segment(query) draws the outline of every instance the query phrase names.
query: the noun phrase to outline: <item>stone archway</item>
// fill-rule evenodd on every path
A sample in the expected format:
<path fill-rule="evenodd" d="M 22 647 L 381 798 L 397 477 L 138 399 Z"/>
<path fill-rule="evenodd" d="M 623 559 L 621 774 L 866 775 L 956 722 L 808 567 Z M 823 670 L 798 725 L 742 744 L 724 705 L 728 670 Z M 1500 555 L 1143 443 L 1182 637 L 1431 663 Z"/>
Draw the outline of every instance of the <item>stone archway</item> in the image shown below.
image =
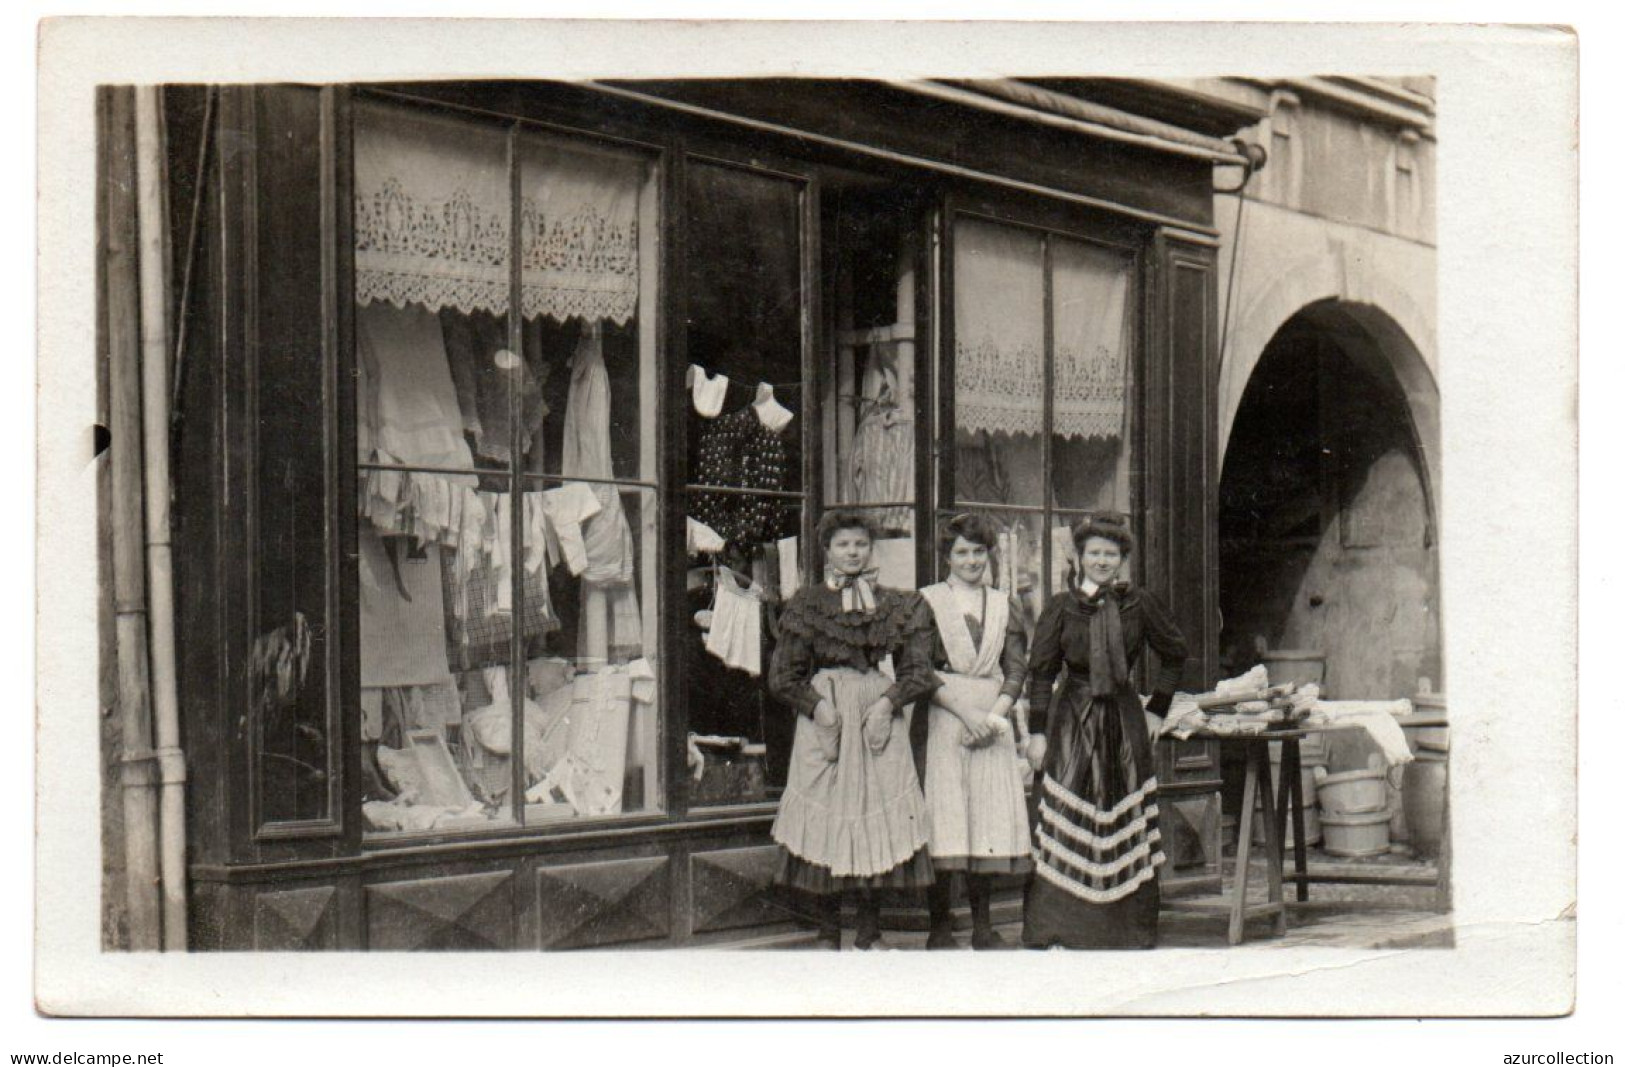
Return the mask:
<path fill-rule="evenodd" d="M 1224 456 L 1219 505 L 1221 658 L 1240 670 L 1256 661 L 1256 646 L 1320 649 L 1327 655 L 1326 688 L 1332 697 L 1377 699 L 1413 695 L 1423 677 L 1442 685 L 1437 556 L 1438 394 L 1427 362 L 1404 328 L 1381 308 L 1354 300 L 1319 298 L 1285 316 L 1250 360 L 1240 388 L 1227 382 Z M 1291 282 L 1282 292 L 1314 290 L 1316 279 Z"/>
<path fill-rule="evenodd" d="M 1377 265 L 1383 257 L 1334 237 L 1323 246 L 1285 265 L 1261 290 L 1243 295 L 1225 345 L 1218 383 L 1220 464 L 1224 462 L 1240 402 L 1267 347 L 1291 319 L 1310 308 L 1333 305 L 1359 336 L 1358 355 L 1374 372 L 1391 375 L 1404 393 L 1428 480 L 1430 499 L 1436 499 L 1441 471 L 1436 335 L 1432 310 Z"/>

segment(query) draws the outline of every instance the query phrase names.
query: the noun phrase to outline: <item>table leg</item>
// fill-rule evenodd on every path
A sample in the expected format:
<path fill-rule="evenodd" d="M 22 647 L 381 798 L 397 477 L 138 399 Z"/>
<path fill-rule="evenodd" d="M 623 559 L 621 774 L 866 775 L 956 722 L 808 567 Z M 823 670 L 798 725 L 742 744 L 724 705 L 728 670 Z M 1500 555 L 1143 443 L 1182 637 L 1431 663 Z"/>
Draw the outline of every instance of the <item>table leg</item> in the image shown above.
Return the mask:
<path fill-rule="evenodd" d="M 1238 836 L 1232 894 L 1228 940 L 1231 945 L 1240 944 L 1243 938 L 1253 814 L 1258 788 L 1258 761 L 1255 755 L 1260 746 L 1246 745 L 1245 775 L 1242 803 L 1238 824 Z"/>
<path fill-rule="evenodd" d="M 1294 737 L 1283 741 L 1282 775 L 1290 805 L 1293 840 L 1293 864 L 1296 883 L 1296 899 L 1300 902 L 1306 902 L 1308 897 L 1307 847 L 1305 822 L 1306 818 L 1302 779 L 1300 741 Z M 1289 806 L 1283 800 L 1283 807 Z"/>
<path fill-rule="evenodd" d="M 1266 776 L 1266 784 L 1260 796 L 1265 837 L 1265 846 L 1268 876 L 1268 902 L 1276 906 L 1275 923 L 1277 935 L 1284 935 L 1286 931 L 1286 911 L 1283 899 L 1282 877 L 1283 873 L 1282 842 L 1272 793 Z M 1266 745 L 1255 745 L 1250 747 L 1255 754 L 1257 762 L 1263 764 L 1267 775 L 1268 755 Z"/>

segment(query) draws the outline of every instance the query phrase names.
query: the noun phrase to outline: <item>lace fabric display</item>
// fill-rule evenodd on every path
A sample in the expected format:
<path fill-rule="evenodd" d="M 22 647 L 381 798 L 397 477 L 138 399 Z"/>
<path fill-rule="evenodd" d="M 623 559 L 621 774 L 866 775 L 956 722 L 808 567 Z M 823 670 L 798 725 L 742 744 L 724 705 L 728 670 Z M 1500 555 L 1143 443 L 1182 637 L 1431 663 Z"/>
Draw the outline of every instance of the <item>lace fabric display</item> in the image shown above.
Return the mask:
<path fill-rule="evenodd" d="M 621 484 L 654 469 L 642 441 L 622 434 L 652 412 L 652 324 L 637 321 L 654 249 L 640 229 L 640 213 L 656 206 L 649 162 L 628 153 L 525 131 L 514 142 L 520 202 L 511 201 L 509 133 L 463 120 L 363 101 L 356 110 L 355 165 L 358 481 L 364 815 L 369 832 L 476 829 L 506 822 L 596 817 L 660 806 L 655 666 L 645 658 L 640 589 L 653 590 L 653 493 Z M 522 307 L 509 308 L 516 281 Z"/>
<path fill-rule="evenodd" d="M 1045 399 L 1044 268 L 1039 239 L 1023 230 L 967 219 L 955 229 L 955 419 L 959 430 L 1007 434 L 1042 435 Z M 1122 437 L 1132 323 L 1128 310 L 1133 261 L 1122 254 L 1069 241 L 1053 241 L 1054 368 L 1053 389 L 1053 432 L 1067 438 Z"/>
<path fill-rule="evenodd" d="M 504 132 L 401 108 L 364 104 L 355 123 L 356 302 L 506 314 L 509 305 L 511 205 Z M 524 316 L 628 322 L 636 312 L 639 292 L 638 204 L 648 168 L 642 161 L 627 155 L 552 141 L 525 140 L 520 154 L 522 295 Z"/>

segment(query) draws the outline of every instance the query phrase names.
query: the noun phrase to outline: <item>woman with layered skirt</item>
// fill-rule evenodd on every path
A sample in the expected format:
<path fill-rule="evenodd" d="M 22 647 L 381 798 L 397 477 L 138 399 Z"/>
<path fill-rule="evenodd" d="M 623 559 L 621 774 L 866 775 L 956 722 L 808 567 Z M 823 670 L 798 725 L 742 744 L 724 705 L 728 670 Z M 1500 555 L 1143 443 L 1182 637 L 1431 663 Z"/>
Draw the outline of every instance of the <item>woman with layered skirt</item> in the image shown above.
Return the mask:
<path fill-rule="evenodd" d="M 768 680 L 770 691 L 798 714 L 788 777 L 772 836 L 786 849 L 779 881 L 819 897 L 819 943 L 839 949 L 842 893 L 857 895 L 857 948 L 867 949 L 879 946 L 879 911 L 875 889 L 920 890 L 934 881 L 927 843 L 924 803 L 908 739 L 908 708 L 941 684 L 930 664 L 933 629 L 931 613 L 919 595 L 878 588 L 870 563 L 874 536 L 866 518 L 857 512 L 833 511 L 821 518 L 818 536 L 826 557 L 825 580 L 799 590 L 783 610 Z"/>
<path fill-rule="evenodd" d="M 992 882 L 996 876 L 1024 874 L 1031 869 L 1031 840 L 1021 771 L 1009 714 L 1021 694 L 1027 673 L 1025 632 L 1004 591 L 989 586 L 991 556 L 998 534 L 990 521 L 971 513 L 949 519 L 938 542 L 948 573 L 947 580 L 920 590 L 932 611 L 936 630 L 932 663 L 942 681 L 930 701 L 925 768 L 925 791 L 931 858 L 938 879 L 928 893 L 931 922 L 927 948 L 957 948 L 952 932 L 951 873 L 962 872 L 971 908 L 973 949 L 992 949 L 1004 944 L 990 924 Z"/>
<path fill-rule="evenodd" d="M 1071 591 L 1053 597 L 1040 614 L 1029 659 L 1030 730 L 1029 756 L 1042 771 L 1033 872 L 1025 903 L 1023 943 L 1029 947 L 1150 948 L 1156 944 L 1159 901 L 1157 869 L 1165 860 L 1159 827 L 1158 794 L 1145 711 L 1165 715 L 1187 655 L 1185 642 L 1166 608 L 1151 594 L 1117 577 L 1134 544 L 1125 515 L 1109 512 L 1088 516 L 1072 529 L 1081 574 Z M 1142 706 L 1130 673 L 1145 646 L 1156 652 L 1158 663 L 1151 703 Z M 1065 677 L 1057 692 L 1056 681 L 1064 666 Z"/>

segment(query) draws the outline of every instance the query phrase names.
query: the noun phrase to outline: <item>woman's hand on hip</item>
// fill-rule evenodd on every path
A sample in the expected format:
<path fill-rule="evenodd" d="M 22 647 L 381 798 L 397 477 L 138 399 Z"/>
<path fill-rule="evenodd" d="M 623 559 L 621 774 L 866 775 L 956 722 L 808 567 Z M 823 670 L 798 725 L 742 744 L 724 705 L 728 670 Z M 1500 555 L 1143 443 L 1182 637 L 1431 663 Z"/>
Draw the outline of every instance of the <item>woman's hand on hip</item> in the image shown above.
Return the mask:
<path fill-rule="evenodd" d="M 816 725 L 826 728 L 836 728 L 840 722 L 839 717 L 831 703 L 827 700 L 820 700 L 815 707 L 812 717 Z"/>

